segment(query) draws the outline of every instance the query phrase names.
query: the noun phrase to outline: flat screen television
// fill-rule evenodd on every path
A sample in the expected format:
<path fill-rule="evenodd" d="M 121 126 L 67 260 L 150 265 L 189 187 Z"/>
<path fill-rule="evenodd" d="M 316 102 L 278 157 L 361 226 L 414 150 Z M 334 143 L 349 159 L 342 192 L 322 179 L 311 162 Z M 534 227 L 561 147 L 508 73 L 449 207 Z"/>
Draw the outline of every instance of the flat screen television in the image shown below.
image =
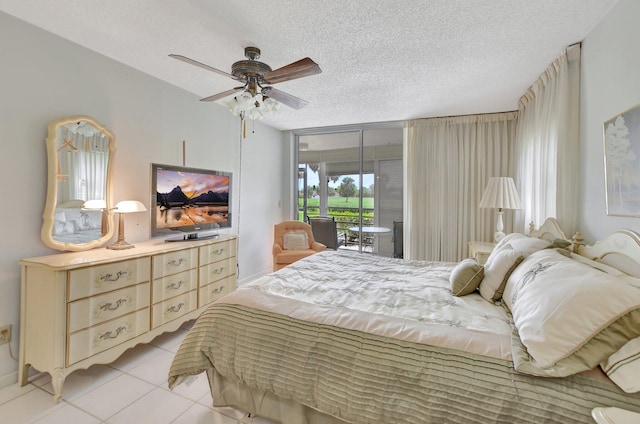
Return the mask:
<path fill-rule="evenodd" d="M 231 201 L 232 173 L 220 171 L 151 163 L 151 229 L 152 237 L 166 236 L 177 231 L 183 234 L 165 239 L 169 241 L 189 240 L 216 237 L 217 233 L 211 234 L 212 230 L 232 226 Z"/>

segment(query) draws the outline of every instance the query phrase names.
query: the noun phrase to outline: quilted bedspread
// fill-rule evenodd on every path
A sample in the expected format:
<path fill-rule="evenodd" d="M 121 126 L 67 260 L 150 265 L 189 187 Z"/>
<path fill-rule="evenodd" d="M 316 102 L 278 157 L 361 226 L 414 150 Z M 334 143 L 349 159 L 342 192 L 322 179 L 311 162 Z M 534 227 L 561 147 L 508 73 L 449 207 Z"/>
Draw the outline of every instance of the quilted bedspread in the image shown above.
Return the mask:
<path fill-rule="evenodd" d="M 590 423 L 590 409 L 599 406 L 616 406 L 640 412 L 640 395 L 624 394 L 597 370 L 563 379 L 536 377 L 515 373 L 510 357 L 510 321 L 503 309 L 480 298 L 453 298 L 445 291 L 453 264 L 408 262 L 372 257 L 366 259 L 336 252 L 326 252 L 306 259 L 243 287 L 219 300 L 203 313 L 184 340 L 174 359 L 169 376 L 170 388 L 185 377 L 213 369 L 223 377 L 309 407 L 347 422 L 362 423 Z"/>

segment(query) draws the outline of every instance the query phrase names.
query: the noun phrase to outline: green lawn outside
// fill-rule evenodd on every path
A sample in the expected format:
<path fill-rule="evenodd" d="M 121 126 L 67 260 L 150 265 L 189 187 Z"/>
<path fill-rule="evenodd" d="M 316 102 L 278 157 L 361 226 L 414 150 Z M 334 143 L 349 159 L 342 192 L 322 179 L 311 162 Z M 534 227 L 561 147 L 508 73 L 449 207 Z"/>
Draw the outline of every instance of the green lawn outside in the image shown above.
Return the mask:
<path fill-rule="evenodd" d="M 347 199 L 343 197 L 330 197 L 328 200 L 328 215 L 334 216 L 338 224 L 338 228 L 342 230 L 351 226 L 356 225 L 359 221 L 358 206 L 359 208 L 359 199 L 354 197 Z M 370 225 L 373 221 L 373 217 L 374 198 L 363 198 L 363 223 Z M 308 216 L 319 216 L 319 198 L 309 198 L 307 201 Z M 304 220 L 303 212 L 301 210 L 303 206 L 303 199 L 299 199 L 299 205 L 298 220 Z"/>
<path fill-rule="evenodd" d="M 359 197 L 352 197 L 348 198 L 342 197 L 328 197 L 328 207 L 341 208 L 350 208 L 357 209 L 359 206 Z M 363 209 L 374 209 L 374 198 L 370 197 L 364 197 L 363 200 Z M 307 207 L 319 207 L 319 198 L 308 198 L 307 201 Z M 302 207 L 303 205 L 303 199 L 299 199 L 299 206 Z"/>

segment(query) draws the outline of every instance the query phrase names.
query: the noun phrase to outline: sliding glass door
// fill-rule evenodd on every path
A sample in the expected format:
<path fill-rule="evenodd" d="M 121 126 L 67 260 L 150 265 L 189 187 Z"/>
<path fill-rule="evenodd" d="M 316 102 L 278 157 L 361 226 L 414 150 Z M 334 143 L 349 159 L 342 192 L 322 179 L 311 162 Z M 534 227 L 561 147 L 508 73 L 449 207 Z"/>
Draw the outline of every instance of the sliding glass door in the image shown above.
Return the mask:
<path fill-rule="evenodd" d="M 298 135 L 298 220 L 304 220 L 308 217 L 324 216 L 333 217 L 337 224 L 340 249 L 347 249 L 387 256 L 400 256 L 401 237 L 394 233 L 394 223 L 402 222 L 402 127 L 359 129 L 348 131 L 321 132 Z"/>

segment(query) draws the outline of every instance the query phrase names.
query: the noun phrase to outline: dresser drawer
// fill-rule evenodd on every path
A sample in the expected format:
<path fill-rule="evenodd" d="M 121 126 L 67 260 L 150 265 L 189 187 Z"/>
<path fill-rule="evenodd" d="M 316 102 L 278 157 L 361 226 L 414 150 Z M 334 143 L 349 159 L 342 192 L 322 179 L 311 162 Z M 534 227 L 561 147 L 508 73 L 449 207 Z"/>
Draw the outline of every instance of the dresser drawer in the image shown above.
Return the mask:
<path fill-rule="evenodd" d="M 149 290 L 150 284 L 146 282 L 137 285 L 93 297 L 80 300 L 69 303 L 68 308 L 68 324 L 67 333 L 73 333 L 84 328 L 90 327 L 149 306 Z"/>
<path fill-rule="evenodd" d="M 235 257 L 233 257 L 228 259 L 200 267 L 199 273 L 199 277 L 200 286 L 203 286 L 231 275 L 235 274 Z"/>
<path fill-rule="evenodd" d="M 78 299 L 115 290 L 142 282 L 149 281 L 150 263 L 150 259 L 146 257 L 125 261 L 112 263 L 79 269 L 69 271 L 69 280 L 68 301 L 72 301 Z"/>
<path fill-rule="evenodd" d="M 154 304 L 165 300 L 194 289 L 197 287 L 197 269 L 192 269 L 180 273 L 161 278 L 152 282 L 153 288 L 153 296 L 152 301 Z"/>
<path fill-rule="evenodd" d="M 200 288 L 199 291 L 199 303 L 198 307 L 202 307 L 235 290 L 236 288 L 236 283 L 235 276 L 229 276 L 225 278 Z"/>
<path fill-rule="evenodd" d="M 97 326 L 92 327 L 69 335 L 68 341 L 67 367 L 82 360 L 106 350 L 149 331 L 149 307 L 124 316 Z"/>
<path fill-rule="evenodd" d="M 191 249 L 186 249 L 174 252 L 157 255 L 153 256 L 153 279 L 155 279 L 169 275 L 175 274 L 184 271 L 197 267 L 198 253 L 198 248 L 193 248 Z"/>
<path fill-rule="evenodd" d="M 197 309 L 197 290 L 193 290 L 183 294 L 154 305 L 152 307 L 152 328 L 155 328 L 163 324 L 173 320 L 194 310 Z"/>
<path fill-rule="evenodd" d="M 236 245 L 235 239 L 200 247 L 200 264 L 201 266 L 229 258 L 230 257 L 236 256 Z"/>

